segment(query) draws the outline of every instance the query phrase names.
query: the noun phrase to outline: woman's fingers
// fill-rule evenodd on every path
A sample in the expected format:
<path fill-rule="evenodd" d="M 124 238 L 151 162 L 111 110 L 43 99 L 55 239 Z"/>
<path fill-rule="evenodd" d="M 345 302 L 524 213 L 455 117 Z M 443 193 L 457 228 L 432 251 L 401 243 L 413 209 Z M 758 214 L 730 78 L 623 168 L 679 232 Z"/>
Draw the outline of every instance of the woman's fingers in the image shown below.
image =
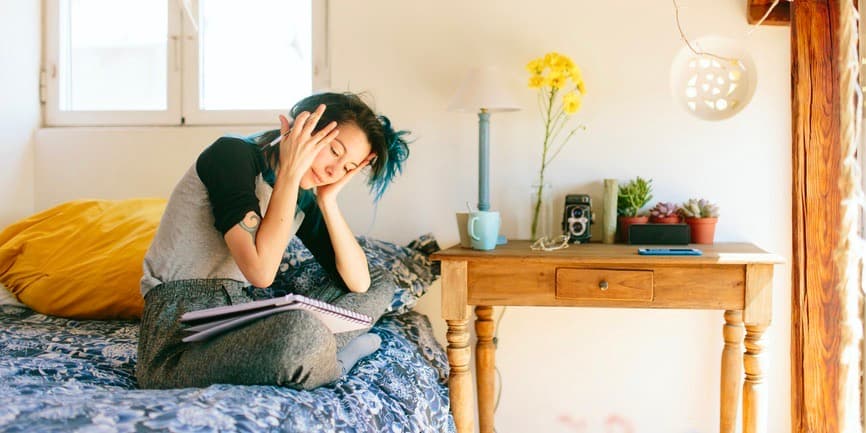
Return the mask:
<path fill-rule="evenodd" d="M 313 113 L 310 114 L 303 125 L 302 136 L 311 136 L 319 120 L 324 112 L 326 108 L 324 104 L 320 104 Z"/>
<path fill-rule="evenodd" d="M 332 121 L 327 125 L 320 130 L 314 135 L 311 137 L 311 141 L 318 142 L 324 139 L 324 137 L 331 133 L 337 126 L 337 121 Z"/>
<path fill-rule="evenodd" d="M 283 115 L 279 115 L 281 136 L 285 136 L 289 131 L 290 129 L 290 123 L 288 119 Z"/>
<path fill-rule="evenodd" d="M 322 147 L 333 141 L 339 132 L 336 122 L 331 122 L 319 131 L 314 131 L 326 108 L 324 104 L 320 104 L 313 113 L 305 111 L 298 114 L 291 123 L 292 127 L 288 128 L 288 120 L 281 116 L 281 130 L 284 134 L 284 144 L 288 146 L 284 155 L 294 161 L 291 165 L 297 167 L 298 170 L 306 170 Z"/>
<path fill-rule="evenodd" d="M 317 142 L 314 147 L 314 154 L 317 154 L 320 150 L 322 148 L 333 141 L 339 133 L 339 129 L 332 128 L 332 130 L 325 135 L 322 139 Z"/>
<path fill-rule="evenodd" d="M 301 136 L 301 132 L 306 121 L 310 116 L 310 112 L 302 112 L 294 119 L 290 133 L 293 139 L 297 142 L 297 138 Z"/>

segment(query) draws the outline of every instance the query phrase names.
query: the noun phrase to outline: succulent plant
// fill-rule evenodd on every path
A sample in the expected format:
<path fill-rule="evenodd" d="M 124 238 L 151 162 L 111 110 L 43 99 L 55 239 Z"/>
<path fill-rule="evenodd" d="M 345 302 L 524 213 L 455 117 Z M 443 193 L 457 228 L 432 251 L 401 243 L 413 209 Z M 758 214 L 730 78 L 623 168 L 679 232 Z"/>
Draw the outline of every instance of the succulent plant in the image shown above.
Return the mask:
<path fill-rule="evenodd" d="M 679 207 L 677 204 L 670 202 L 658 202 L 649 212 L 652 217 L 659 218 L 663 218 L 677 215 L 677 211 Z"/>
<path fill-rule="evenodd" d="M 630 181 L 619 188 L 617 203 L 617 214 L 621 216 L 633 217 L 638 215 L 640 211 L 652 198 L 651 192 L 653 187 L 651 185 L 652 179 L 646 180 L 638 176 L 636 179 Z"/>
<path fill-rule="evenodd" d="M 693 218 L 698 218 L 719 217 L 719 211 L 718 206 L 704 199 L 695 199 L 693 198 L 682 204 L 679 211 L 684 217 Z"/>

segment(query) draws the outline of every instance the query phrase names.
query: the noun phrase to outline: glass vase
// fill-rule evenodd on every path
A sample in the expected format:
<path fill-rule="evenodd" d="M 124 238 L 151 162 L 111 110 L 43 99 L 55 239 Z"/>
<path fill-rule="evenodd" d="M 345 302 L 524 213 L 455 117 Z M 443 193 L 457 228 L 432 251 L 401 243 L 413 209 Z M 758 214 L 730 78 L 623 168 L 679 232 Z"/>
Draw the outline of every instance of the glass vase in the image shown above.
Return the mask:
<path fill-rule="evenodd" d="M 530 191 L 530 216 L 529 220 L 530 226 L 530 241 L 534 241 L 542 237 L 551 237 L 553 232 L 552 185 L 546 182 L 543 186 L 538 184 L 532 184 Z"/>

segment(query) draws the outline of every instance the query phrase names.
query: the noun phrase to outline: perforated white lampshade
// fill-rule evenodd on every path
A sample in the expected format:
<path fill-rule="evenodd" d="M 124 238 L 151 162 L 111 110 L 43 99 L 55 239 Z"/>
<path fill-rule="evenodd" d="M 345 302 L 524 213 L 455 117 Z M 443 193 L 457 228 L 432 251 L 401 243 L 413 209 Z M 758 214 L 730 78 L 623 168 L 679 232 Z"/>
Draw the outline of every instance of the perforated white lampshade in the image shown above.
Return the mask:
<path fill-rule="evenodd" d="M 448 106 L 448 110 L 454 111 L 477 112 L 482 109 L 492 112 L 516 111 L 520 109 L 509 91 L 501 72 L 494 66 L 486 66 L 473 69 L 465 76 Z"/>
<path fill-rule="evenodd" d="M 673 96 L 677 104 L 683 107 L 689 113 L 701 119 L 714 121 L 726 119 L 735 115 L 749 103 L 754 93 L 757 79 L 755 65 L 747 50 L 740 43 L 727 38 L 708 36 L 694 40 L 693 45 L 700 50 L 712 53 L 725 59 L 706 55 L 696 55 L 687 47 L 682 47 L 672 63 L 670 83 Z"/>

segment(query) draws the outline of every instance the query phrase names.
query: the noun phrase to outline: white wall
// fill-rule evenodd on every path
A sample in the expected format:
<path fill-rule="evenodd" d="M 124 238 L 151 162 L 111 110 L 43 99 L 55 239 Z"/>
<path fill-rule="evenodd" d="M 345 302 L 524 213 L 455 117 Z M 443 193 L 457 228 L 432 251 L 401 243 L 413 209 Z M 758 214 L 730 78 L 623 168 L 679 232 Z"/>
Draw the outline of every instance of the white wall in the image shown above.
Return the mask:
<path fill-rule="evenodd" d="M 600 209 L 603 177 L 625 180 L 639 175 L 654 179 L 656 200 L 681 201 L 700 195 L 719 203 L 722 210 L 717 240 L 751 242 L 791 260 L 789 28 L 764 26 L 748 37 L 744 0 L 681 0 L 683 28 L 692 39 L 710 33 L 734 38 L 749 48 L 756 62 L 759 83 L 753 100 L 738 116 L 717 123 L 698 121 L 673 104 L 668 82 L 670 62 L 682 46 L 670 2 L 539 0 L 530 4 L 493 1 L 406 2 L 331 0 L 331 33 L 333 88 L 371 92 L 376 107 L 390 116 L 396 126 L 412 130 L 416 140 L 404 174 L 380 202 L 376 216 L 360 183 L 348 188 L 341 202 L 355 231 L 403 244 L 421 233 L 432 232 L 444 247 L 458 242 L 453 213 L 476 199 L 477 117 L 444 110 L 454 89 L 470 66 L 491 61 L 513 72 L 512 88 L 525 110 L 492 116 L 491 206 L 503 213 L 504 233 L 512 238 L 529 234 L 517 221 L 528 206 L 529 186 L 537 169 L 542 131 L 533 93 L 525 86 L 525 62 L 552 49 L 569 55 L 582 67 L 589 92 L 580 116 L 590 129 L 567 148 L 548 170 L 555 190 L 557 216 L 565 193 L 589 192 Z M 502 399 L 496 417 L 498 432 L 581 432 L 563 419 L 586 422 L 586 433 L 602 432 L 604 419 L 613 413 L 629 419 L 639 432 L 709 432 L 718 430 L 718 382 L 723 320 L 721 312 L 509 308 L 500 324 L 497 360 L 503 379 Z M 165 196 L 199 151 L 221 132 L 245 132 L 237 128 L 165 128 L 107 130 L 43 130 L 39 136 L 36 175 L 36 206 L 40 209 L 74 197 Z M 776 267 L 774 323 L 769 332 L 769 432 L 790 432 L 789 336 L 790 266 Z M 419 307 L 431 317 L 440 339 L 444 340 L 437 283 Z"/>
<path fill-rule="evenodd" d="M 39 1 L 0 0 L 0 38 L 3 42 L 0 46 L 0 228 L 34 211 L 33 166 L 34 131 L 40 126 L 40 112 L 38 82 L 41 47 L 41 10 Z"/>

